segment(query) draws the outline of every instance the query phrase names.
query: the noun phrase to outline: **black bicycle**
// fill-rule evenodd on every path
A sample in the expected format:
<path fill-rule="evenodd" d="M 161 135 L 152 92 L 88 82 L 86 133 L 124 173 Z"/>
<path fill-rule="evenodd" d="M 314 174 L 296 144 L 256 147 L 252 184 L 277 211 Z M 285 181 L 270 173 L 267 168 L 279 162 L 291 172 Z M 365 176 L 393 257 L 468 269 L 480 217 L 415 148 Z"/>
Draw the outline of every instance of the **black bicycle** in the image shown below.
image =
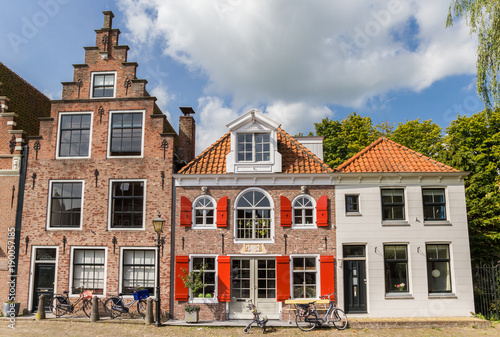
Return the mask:
<path fill-rule="evenodd" d="M 58 318 L 66 314 L 69 314 L 83 310 L 83 311 L 87 317 L 90 317 L 92 305 L 91 298 L 92 300 L 93 293 L 90 289 L 85 291 L 80 287 L 81 291 L 76 301 L 72 303 L 70 300 L 68 291 L 64 291 L 63 294 L 56 294 L 51 297 L 49 304 L 49 311 L 53 314 Z"/>
<path fill-rule="evenodd" d="M 253 304 L 251 299 L 248 305 L 248 309 L 252 311 L 254 318 L 253 316 L 253 321 L 248 324 L 244 329 L 244 333 L 249 333 L 253 323 L 257 323 L 258 326 L 261 327 L 263 333 L 265 334 L 266 332 L 266 323 L 268 322 L 268 318 L 266 316 L 260 317 L 261 314 L 257 309 L 256 305 Z"/>
<path fill-rule="evenodd" d="M 339 330 L 344 330 L 348 324 L 348 320 L 346 315 L 343 310 L 336 307 L 332 299 L 333 293 L 319 297 L 322 299 L 329 299 L 329 307 L 324 317 L 320 317 L 316 308 L 315 301 L 310 302 L 306 304 L 296 304 L 296 324 L 299 329 L 303 331 L 309 331 L 326 322 L 331 323 Z M 330 314 L 330 320 L 328 318 Z"/>
<path fill-rule="evenodd" d="M 119 292 L 118 296 L 112 296 L 107 299 L 104 304 L 107 315 L 108 315 L 113 319 L 119 316 L 123 313 L 129 313 L 132 306 L 137 302 L 137 312 L 139 313 L 140 317 L 144 318 L 145 316 L 147 304 L 146 300 L 149 296 L 149 291 L 146 289 L 140 290 L 133 293 L 134 299 L 132 302 L 126 303 L 124 301 L 123 294 Z"/>

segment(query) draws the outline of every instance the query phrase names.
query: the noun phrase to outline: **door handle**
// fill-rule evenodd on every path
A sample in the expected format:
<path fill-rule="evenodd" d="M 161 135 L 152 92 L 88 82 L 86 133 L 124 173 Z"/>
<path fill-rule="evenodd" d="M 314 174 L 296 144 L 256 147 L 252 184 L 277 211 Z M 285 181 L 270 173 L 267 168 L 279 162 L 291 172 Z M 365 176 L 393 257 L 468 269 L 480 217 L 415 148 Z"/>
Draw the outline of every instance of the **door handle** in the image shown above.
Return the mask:
<path fill-rule="evenodd" d="M 364 280 L 364 284 L 366 285 L 367 284 L 367 280 L 365 278 Z"/>

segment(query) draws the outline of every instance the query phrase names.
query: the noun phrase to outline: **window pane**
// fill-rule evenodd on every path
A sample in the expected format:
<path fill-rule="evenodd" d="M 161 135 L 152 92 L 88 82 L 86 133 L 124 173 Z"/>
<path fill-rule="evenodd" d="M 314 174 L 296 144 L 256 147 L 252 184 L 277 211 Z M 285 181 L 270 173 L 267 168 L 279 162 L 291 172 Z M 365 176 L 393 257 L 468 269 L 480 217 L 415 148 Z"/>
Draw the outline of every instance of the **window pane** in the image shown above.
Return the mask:
<path fill-rule="evenodd" d="M 434 245 L 427 245 L 427 265 L 428 281 L 429 293 L 444 292 L 451 292 L 451 278 L 449 254 L 449 246 L 446 244 L 442 244 Z"/>
<path fill-rule="evenodd" d="M 143 133 L 142 128 L 142 113 L 112 113 L 112 126 L 111 133 L 112 133 L 110 149 L 112 156 L 136 156 L 141 154 Z"/>

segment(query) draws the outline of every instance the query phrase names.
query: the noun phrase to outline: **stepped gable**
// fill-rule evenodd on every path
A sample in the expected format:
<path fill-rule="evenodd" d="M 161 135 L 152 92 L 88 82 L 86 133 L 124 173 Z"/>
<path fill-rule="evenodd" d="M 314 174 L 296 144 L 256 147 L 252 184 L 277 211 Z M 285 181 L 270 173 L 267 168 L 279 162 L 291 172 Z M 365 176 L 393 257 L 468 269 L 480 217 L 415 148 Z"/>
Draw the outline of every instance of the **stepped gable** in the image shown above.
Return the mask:
<path fill-rule="evenodd" d="M 381 137 L 335 169 L 336 172 L 349 173 L 366 173 L 370 172 L 374 173 L 378 172 L 382 173 L 387 172 L 397 172 L 401 173 L 408 172 L 460 172 L 460 171 L 426 156 L 388 139 Z"/>
<path fill-rule="evenodd" d="M 333 173 L 333 170 L 309 150 L 294 138 L 287 133 L 283 129 L 278 128 L 277 137 L 278 135 L 278 150 L 282 156 L 282 173 L 312 173 Z M 185 167 L 179 171 L 179 174 L 226 174 L 226 157 L 231 149 L 231 133 L 228 132 L 208 148 L 199 155 Z"/>

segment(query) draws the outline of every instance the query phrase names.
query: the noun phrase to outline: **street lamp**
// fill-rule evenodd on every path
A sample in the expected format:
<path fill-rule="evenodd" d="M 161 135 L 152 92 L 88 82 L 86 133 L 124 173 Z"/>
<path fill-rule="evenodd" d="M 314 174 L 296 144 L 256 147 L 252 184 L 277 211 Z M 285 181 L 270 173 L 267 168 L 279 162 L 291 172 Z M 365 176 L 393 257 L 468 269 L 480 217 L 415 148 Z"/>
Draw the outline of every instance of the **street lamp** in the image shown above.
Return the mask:
<path fill-rule="evenodd" d="M 160 288 L 160 247 L 165 243 L 165 238 L 160 236 L 163 231 L 165 220 L 162 219 L 159 213 L 157 218 L 152 220 L 155 232 L 157 233 L 157 239 L 153 239 L 156 243 L 157 251 L 157 257 L 156 259 L 157 263 L 156 286 L 156 319 L 155 326 L 157 327 L 161 326 L 160 314 L 161 312 Z"/>

